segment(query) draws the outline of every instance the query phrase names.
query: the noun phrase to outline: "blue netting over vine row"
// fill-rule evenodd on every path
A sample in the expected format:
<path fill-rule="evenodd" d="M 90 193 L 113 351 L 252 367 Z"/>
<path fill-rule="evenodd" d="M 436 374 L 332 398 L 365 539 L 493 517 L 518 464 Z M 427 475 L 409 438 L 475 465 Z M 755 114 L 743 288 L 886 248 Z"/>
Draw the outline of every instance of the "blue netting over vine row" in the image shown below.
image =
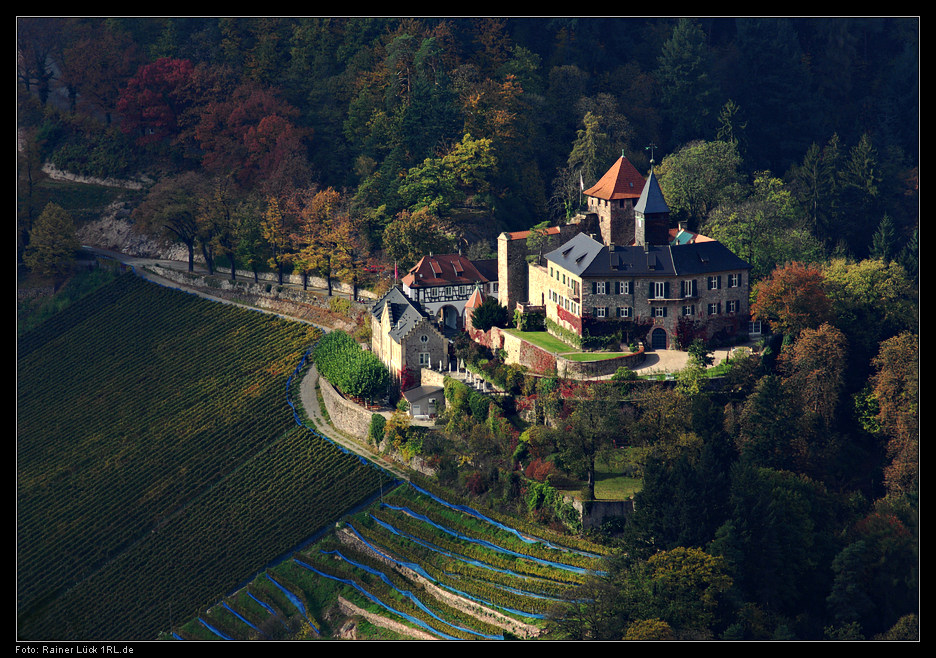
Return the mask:
<path fill-rule="evenodd" d="M 503 635 L 492 635 L 481 633 L 472 629 L 452 623 L 440 617 L 408 590 L 402 590 L 395 586 L 391 580 L 382 572 L 366 565 L 359 563 L 348 558 L 339 551 L 334 550 L 332 551 L 322 551 L 323 554 L 332 555 L 336 555 L 346 562 L 379 578 L 388 586 L 409 600 L 415 605 L 435 619 L 461 631 L 487 639 L 503 639 Z"/>
<path fill-rule="evenodd" d="M 410 621 L 431 633 L 445 639 L 455 640 L 460 638 L 449 635 L 432 627 L 424 621 L 400 611 L 385 603 L 359 585 L 353 580 L 342 578 L 325 573 L 306 563 L 298 559 L 293 559 L 297 564 L 313 572 L 322 577 L 337 581 L 352 587 L 374 603 L 399 616 Z"/>
<path fill-rule="evenodd" d="M 394 564 L 410 569 L 436 585 L 475 602 L 492 607 L 498 608 L 507 612 L 536 619 L 544 619 L 545 615 L 512 608 L 488 600 L 482 599 L 442 583 L 432 576 L 419 564 L 395 559 L 367 540 L 353 526 L 347 525 L 359 540 L 380 556 Z M 497 568 L 479 561 L 452 553 L 400 531 L 374 517 L 370 518 L 393 533 L 415 542 L 428 549 L 454 559 L 485 569 L 523 579 L 532 579 L 537 578 L 513 572 L 509 570 Z M 553 600 L 561 600 L 494 583 L 488 583 L 493 587 L 525 596 Z"/>
<path fill-rule="evenodd" d="M 527 535 L 513 528 L 486 516 L 477 510 L 468 506 L 450 503 L 413 483 L 408 482 L 415 490 L 442 505 L 451 509 L 465 513 L 513 534 L 521 540 L 527 543 L 539 543 L 556 550 L 575 553 L 580 555 L 599 559 L 605 557 L 599 554 L 571 548 L 555 544 L 547 540 Z"/>
<path fill-rule="evenodd" d="M 402 512 L 434 527 L 460 540 L 478 545 L 500 553 L 529 560 L 539 564 L 584 575 L 597 574 L 604 576 L 605 572 L 591 570 L 528 555 L 498 546 L 485 540 L 477 539 L 468 536 L 434 522 L 426 516 L 413 511 L 405 507 L 400 507 L 382 503 L 383 507 Z M 552 548 L 559 550 L 555 545 L 548 544 Z"/>

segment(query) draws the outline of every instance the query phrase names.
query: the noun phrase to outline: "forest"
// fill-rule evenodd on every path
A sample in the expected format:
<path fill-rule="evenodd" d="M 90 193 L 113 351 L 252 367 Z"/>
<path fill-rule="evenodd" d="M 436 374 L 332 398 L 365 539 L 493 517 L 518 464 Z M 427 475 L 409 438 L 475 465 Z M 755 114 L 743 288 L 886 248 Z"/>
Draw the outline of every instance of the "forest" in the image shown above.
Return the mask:
<path fill-rule="evenodd" d="M 568 468 L 587 471 L 600 446 L 625 445 L 638 451 L 636 510 L 608 539 L 617 549 L 608 574 L 587 583 L 556 619 L 564 636 L 585 639 L 918 639 L 919 390 L 918 301 L 919 18 L 898 18 L 18 18 L 18 258 L 30 271 L 53 276 L 74 245 L 75 220 L 41 193 L 42 164 L 79 175 L 143 182 L 128 217 L 136 231 L 181 243 L 207 266 L 333 277 L 355 286 L 387 286 L 371 274 L 404 270 L 423 255 L 464 249 L 472 257 L 490 257 L 497 233 L 565 222 L 580 210 L 581 195 L 622 153 L 644 174 L 653 166 L 675 220 L 722 242 L 752 265 L 752 314 L 773 332 L 759 356 L 736 361 L 715 389 L 686 371 L 674 388 L 639 386 L 627 381 L 576 392 L 560 381 L 519 384 L 516 404 L 549 404 L 540 423 L 520 433 L 493 406 L 477 411 L 456 391 L 445 392 L 464 413 L 446 427 L 446 438 L 474 468 L 453 468 L 439 448 L 444 483 L 491 504 L 516 499 L 518 464 L 556 453 Z"/>

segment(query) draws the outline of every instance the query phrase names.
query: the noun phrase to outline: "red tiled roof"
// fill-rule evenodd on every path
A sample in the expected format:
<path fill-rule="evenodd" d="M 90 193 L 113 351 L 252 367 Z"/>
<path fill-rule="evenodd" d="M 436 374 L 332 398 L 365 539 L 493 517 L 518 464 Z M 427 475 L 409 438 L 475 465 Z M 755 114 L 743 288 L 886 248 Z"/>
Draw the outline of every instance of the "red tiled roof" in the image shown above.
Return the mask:
<path fill-rule="evenodd" d="M 471 308 L 476 308 L 480 306 L 485 301 L 485 297 L 480 288 L 476 287 L 469 298 L 466 302 L 465 307 L 466 309 Z"/>
<path fill-rule="evenodd" d="M 532 231 L 529 230 L 522 231 L 506 232 L 510 240 L 526 239 Z M 545 231 L 547 235 L 554 235 L 560 233 L 560 229 L 557 225 L 552 227 L 547 227 Z"/>
<path fill-rule="evenodd" d="M 401 280 L 406 287 L 433 286 L 459 284 L 487 283 L 488 279 L 477 270 L 469 258 L 458 254 L 424 256 Z"/>
<path fill-rule="evenodd" d="M 584 195 L 609 200 L 627 198 L 639 198 L 645 183 L 645 179 L 625 157 L 621 156 L 615 163 L 601 178 L 595 185 L 584 191 Z"/>

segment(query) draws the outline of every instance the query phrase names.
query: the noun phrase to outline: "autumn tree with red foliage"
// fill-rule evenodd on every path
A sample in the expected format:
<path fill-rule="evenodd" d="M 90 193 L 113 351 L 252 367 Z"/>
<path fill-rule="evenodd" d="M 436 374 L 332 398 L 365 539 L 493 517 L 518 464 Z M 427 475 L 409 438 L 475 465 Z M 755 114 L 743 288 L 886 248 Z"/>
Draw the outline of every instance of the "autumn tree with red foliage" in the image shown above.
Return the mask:
<path fill-rule="evenodd" d="M 202 163 L 209 171 L 231 172 L 242 188 L 248 189 L 260 182 L 279 184 L 289 182 L 300 185 L 306 181 L 306 167 L 302 162 L 304 132 L 294 123 L 299 113 L 295 108 L 278 98 L 272 90 L 251 82 L 246 82 L 239 85 L 228 95 L 218 97 L 205 104 L 200 112 L 194 135 L 204 153 Z"/>
<path fill-rule="evenodd" d="M 184 59 L 161 58 L 152 63 L 142 66 L 128 82 L 121 94 L 116 106 L 122 118 L 122 128 L 126 133 L 137 133 L 137 143 L 142 146 L 151 145 L 178 136 L 181 130 L 181 117 L 192 101 L 191 85 L 194 67 L 191 61 Z"/>
<path fill-rule="evenodd" d="M 73 42 L 66 47 L 62 59 L 66 66 L 67 73 L 79 95 L 78 106 L 101 112 L 107 125 L 111 124 L 122 90 L 137 70 L 142 60 L 142 52 L 127 33 L 111 29 L 107 23 L 92 22 L 86 25 Z"/>
<path fill-rule="evenodd" d="M 787 335 L 796 335 L 805 328 L 816 328 L 832 319 L 832 305 L 826 293 L 823 274 L 819 267 L 798 262 L 793 262 L 785 266 L 774 270 L 768 278 L 757 284 L 756 291 L 756 298 L 751 308 L 752 317 L 756 320 L 767 322 L 773 331 Z"/>

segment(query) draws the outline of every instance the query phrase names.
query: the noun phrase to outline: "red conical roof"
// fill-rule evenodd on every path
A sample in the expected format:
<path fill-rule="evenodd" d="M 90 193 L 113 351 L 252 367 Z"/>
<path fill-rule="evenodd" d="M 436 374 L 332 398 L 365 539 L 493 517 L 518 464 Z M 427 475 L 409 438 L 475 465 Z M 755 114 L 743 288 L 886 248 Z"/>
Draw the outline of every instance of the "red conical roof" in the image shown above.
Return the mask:
<path fill-rule="evenodd" d="M 622 155 L 594 186 L 584 191 L 585 195 L 606 200 L 629 198 L 639 198 L 645 184 L 645 179 L 629 161 Z"/>
<path fill-rule="evenodd" d="M 465 307 L 466 309 L 479 307 L 486 299 L 483 293 L 480 288 L 480 286 L 476 286 L 474 290 L 469 298 L 466 302 Z"/>

